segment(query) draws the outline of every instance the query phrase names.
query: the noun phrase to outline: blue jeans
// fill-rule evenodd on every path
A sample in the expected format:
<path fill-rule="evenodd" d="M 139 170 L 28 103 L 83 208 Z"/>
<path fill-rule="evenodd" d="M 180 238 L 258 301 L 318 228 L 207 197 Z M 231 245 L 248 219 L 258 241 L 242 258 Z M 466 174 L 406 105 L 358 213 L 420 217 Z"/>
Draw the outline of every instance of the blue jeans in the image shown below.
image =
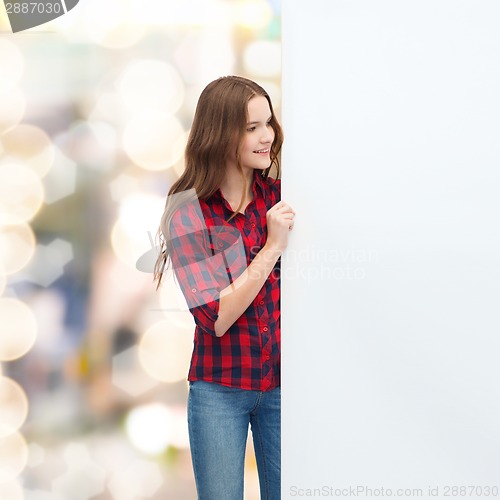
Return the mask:
<path fill-rule="evenodd" d="M 191 454 L 199 500 L 243 500 L 244 474 L 244 460 L 249 423 L 251 427 L 258 469 L 261 495 L 261 500 L 280 500 L 280 388 L 265 392 L 238 389 L 201 381 L 190 382 L 188 405 L 188 419 Z"/>

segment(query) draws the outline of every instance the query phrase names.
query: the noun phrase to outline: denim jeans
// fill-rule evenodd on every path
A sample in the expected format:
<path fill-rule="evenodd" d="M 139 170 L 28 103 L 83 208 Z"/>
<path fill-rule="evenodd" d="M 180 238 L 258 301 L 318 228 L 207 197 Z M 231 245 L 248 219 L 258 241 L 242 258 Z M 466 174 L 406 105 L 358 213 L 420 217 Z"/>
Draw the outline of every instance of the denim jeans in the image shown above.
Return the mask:
<path fill-rule="evenodd" d="M 190 382 L 188 405 L 188 419 L 191 454 L 199 500 L 243 500 L 244 472 L 244 460 L 249 423 L 251 427 L 258 469 L 261 495 L 261 500 L 280 500 L 280 388 L 265 392 L 238 389 L 201 381 Z"/>

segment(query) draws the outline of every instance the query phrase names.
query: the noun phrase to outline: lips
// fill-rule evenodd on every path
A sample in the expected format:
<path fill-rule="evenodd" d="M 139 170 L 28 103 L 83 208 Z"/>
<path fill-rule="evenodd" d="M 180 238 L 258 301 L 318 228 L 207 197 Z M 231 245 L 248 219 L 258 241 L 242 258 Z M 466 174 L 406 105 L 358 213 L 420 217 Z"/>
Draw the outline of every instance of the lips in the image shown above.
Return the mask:
<path fill-rule="evenodd" d="M 262 150 L 253 151 L 255 152 L 253 153 L 266 154 L 270 152 L 270 149 L 268 148 L 264 149 L 260 149 Z"/>

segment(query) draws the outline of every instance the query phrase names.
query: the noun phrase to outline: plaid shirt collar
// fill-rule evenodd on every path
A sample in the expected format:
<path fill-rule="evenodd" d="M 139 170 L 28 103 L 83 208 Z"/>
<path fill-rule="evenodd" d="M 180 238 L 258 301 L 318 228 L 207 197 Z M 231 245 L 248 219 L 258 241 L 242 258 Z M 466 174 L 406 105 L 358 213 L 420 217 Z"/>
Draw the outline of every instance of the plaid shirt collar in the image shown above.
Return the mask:
<path fill-rule="evenodd" d="M 266 188 L 264 185 L 266 181 L 258 170 L 254 168 L 253 179 L 253 183 L 252 187 L 253 199 L 255 199 L 259 196 L 261 197 L 265 196 Z M 215 193 L 214 192 L 213 199 L 222 202 L 223 206 L 231 213 L 234 213 L 228 202 L 222 193 L 221 189 L 219 187 Z M 258 194 L 257 190 L 261 191 Z"/>

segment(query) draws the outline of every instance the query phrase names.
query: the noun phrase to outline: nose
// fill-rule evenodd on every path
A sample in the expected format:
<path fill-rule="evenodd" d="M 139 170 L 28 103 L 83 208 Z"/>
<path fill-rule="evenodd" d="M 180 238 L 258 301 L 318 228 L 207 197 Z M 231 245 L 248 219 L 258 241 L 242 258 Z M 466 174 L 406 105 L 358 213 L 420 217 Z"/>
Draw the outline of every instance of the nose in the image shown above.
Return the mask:
<path fill-rule="evenodd" d="M 273 128 L 269 126 L 265 128 L 265 131 L 262 136 L 261 139 L 262 142 L 267 144 L 268 143 L 272 143 L 272 142 L 274 139 L 274 132 Z"/>

